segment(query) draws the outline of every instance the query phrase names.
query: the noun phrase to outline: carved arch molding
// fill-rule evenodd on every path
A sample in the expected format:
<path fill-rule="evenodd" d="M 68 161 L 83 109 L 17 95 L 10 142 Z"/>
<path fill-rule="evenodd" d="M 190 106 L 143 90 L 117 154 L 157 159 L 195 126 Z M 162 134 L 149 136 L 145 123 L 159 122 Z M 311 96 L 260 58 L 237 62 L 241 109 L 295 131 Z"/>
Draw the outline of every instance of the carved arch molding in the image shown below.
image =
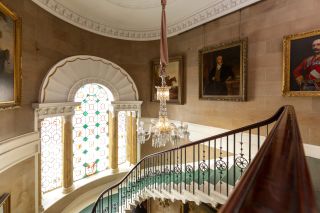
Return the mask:
<path fill-rule="evenodd" d="M 47 74 L 43 81 L 40 89 L 39 102 L 42 103 L 60 103 L 73 101 L 74 93 L 82 86 L 88 83 L 98 83 L 103 85 L 110 89 L 114 97 L 115 101 L 139 101 L 139 96 L 137 88 L 133 80 L 127 72 L 119 66 L 105 59 L 93 56 L 81 55 L 79 56 L 74 56 L 63 59 L 52 67 Z"/>

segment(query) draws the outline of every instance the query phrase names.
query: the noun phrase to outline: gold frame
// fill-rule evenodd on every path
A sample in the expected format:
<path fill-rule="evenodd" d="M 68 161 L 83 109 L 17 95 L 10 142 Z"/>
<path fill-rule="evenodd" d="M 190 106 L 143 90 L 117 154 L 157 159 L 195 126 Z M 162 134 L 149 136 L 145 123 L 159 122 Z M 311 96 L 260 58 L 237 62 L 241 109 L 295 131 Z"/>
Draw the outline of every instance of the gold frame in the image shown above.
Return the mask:
<path fill-rule="evenodd" d="M 14 46 L 14 100 L 10 101 L 1 101 L 0 99 L 0 109 L 7 108 L 15 107 L 20 105 L 21 103 L 21 35 L 22 29 L 21 18 L 20 18 L 12 11 L 8 8 L 2 3 L 0 1 L 0 8 L 1 12 L 11 18 L 14 22 L 14 41 L 15 39 Z"/>
<path fill-rule="evenodd" d="M 4 193 L 0 198 L 0 208 L 3 207 L 4 213 L 9 213 L 11 212 L 10 205 L 10 194 L 8 193 Z"/>
<path fill-rule="evenodd" d="M 199 50 L 199 99 L 206 100 L 232 101 L 246 101 L 247 99 L 247 71 L 248 49 L 248 38 L 243 38 L 245 39 L 231 41 L 208 47 L 202 48 L 204 49 Z M 240 94 L 238 95 L 228 95 L 224 96 L 216 95 L 204 95 L 203 92 L 203 55 L 210 52 L 236 47 L 236 46 L 240 46 L 240 85 L 239 90 L 240 88 Z"/>
<path fill-rule="evenodd" d="M 178 99 L 176 100 L 171 100 L 167 101 L 167 103 L 174 104 L 178 104 L 183 105 L 185 102 L 185 87 L 184 83 L 185 83 L 184 64 L 184 60 L 183 56 L 175 56 L 173 57 L 169 57 L 169 63 L 174 62 L 179 62 L 179 76 Z M 154 74 L 156 65 L 157 66 L 159 66 L 160 59 L 156 59 L 152 60 L 151 80 L 151 99 L 150 97 L 151 102 L 160 102 L 156 100 L 154 98 L 154 94 L 156 94 L 155 83 Z"/>
<path fill-rule="evenodd" d="M 286 36 L 283 39 L 283 76 L 282 91 L 282 95 L 284 96 L 299 97 L 297 96 L 308 97 L 313 97 L 320 96 L 320 92 L 318 91 L 291 91 L 290 88 L 290 81 L 291 69 L 290 64 L 291 60 L 290 56 L 291 48 L 291 41 L 319 35 L 320 37 L 320 30 L 313 30 L 315 31 L 311 31 L 300 33 L 294 34 Z"/>

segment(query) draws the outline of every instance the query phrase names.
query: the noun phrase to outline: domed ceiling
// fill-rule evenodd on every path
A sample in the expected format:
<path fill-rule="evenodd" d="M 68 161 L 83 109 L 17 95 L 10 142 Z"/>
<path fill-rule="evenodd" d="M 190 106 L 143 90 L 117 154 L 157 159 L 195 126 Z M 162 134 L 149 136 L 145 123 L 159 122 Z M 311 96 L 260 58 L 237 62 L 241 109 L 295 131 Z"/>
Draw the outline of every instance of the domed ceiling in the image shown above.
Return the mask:
<path fill-rule="evenodd" d="M 161 0 L 31 0 L 47 11 L 69 23 L 86 30 L 109 37 L 127 40 L 154 40 L 159 39 L 161 10 Z M 168 36 L 173 36 L 230 13 L 262 0 L 167 0 L 167 14 Z"/>

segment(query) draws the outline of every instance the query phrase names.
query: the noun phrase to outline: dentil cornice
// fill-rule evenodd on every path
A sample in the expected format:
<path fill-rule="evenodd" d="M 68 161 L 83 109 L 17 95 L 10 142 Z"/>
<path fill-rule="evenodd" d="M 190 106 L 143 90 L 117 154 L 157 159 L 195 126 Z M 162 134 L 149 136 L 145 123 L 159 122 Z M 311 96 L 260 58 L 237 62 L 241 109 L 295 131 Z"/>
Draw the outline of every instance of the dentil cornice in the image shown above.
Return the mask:
<path fill-rule="evenodd" d="M 155 40 L 159 39 L 160 29 L 147 30 L 143 31 L 139 30 L 135 30 L 117 29 L 117 28 L 108 26 L 106 23 L 101 23 L 97 21 L 82 16 L 69 9 L 55 0 L 31 0 L 35 3 L 47 11 L 63 20 L 76 26 L 94 33 L 114 38 L 126 40 L 133 40 L 140 41 Z M 177 23 L 168 26 L 168 36 L 170 37 L 181 33 L 218 18 L 252 4 L 262 0 L 218 0 L 214 2 L 205 9 L 198 11 L 182 20 Z"/>

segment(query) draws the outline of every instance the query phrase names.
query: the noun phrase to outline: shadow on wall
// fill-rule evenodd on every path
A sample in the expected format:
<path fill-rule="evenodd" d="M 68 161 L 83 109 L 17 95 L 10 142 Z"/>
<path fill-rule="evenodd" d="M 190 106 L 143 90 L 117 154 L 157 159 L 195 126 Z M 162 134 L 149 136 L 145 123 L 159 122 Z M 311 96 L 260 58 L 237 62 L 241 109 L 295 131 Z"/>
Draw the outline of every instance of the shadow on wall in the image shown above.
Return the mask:
<path fill-rule="evenodd" d="M 314 189 L 314 190 L 316 197 L 317 205 L 319 213 L 320 211 L 320 173 L 319 175 L 320 167 L 320 159 L 318 159 L 310 157 L 306 157 L 309 168 L 309 170 L 311 177 Z"/>

